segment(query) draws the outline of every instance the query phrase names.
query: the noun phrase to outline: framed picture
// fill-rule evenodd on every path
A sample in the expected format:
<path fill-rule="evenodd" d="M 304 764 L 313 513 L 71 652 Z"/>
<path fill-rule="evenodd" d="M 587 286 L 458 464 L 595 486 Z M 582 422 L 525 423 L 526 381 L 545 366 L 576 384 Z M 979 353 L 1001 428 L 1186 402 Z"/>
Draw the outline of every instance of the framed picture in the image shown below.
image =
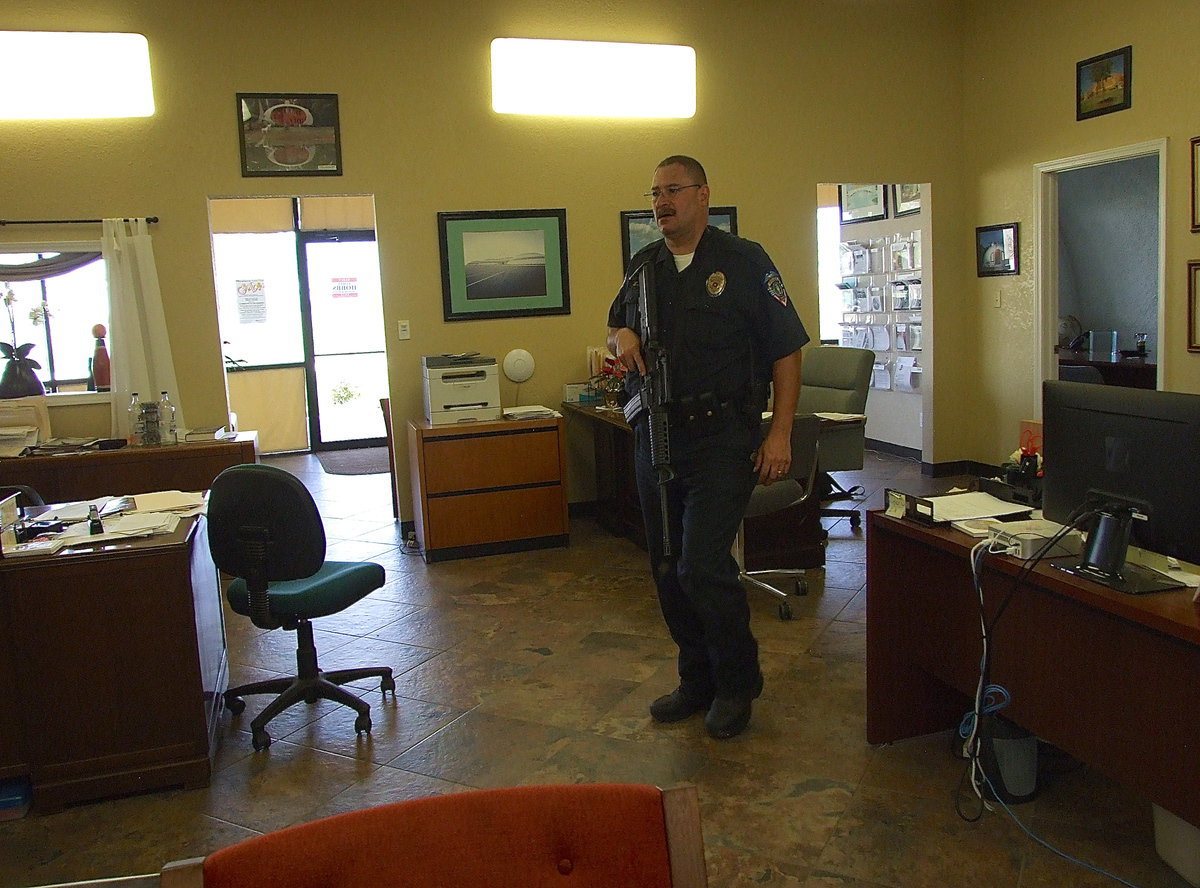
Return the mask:
<path fill-rule="evenodd" d="M 1127 46 L 1077 63 L 1076 88 L 1076 104 L 1077 120 L 1083 120 L 1131 108 L 1132 46 Z"/>
<path fill-rule="evenodd" d="M 892 184 L 892 195 L 893 217 L 899 217 L 919 213 L 921 209 L 921 184 Z"/>
<path fill-rule="evenodd" d="M 1200 232 L 1200 187 L 1198 187 L 1198 172 L 1200 172 L 1200 137 L 1191 139 L 1191 187 L 1192 207 L 1191 232 Z"/>
<path fill-rule="evenodd" d="M 452 212 L 438 213 L 439 235 L 443 284 L 444 319 L 448 321 L 564 314 L 570 314 L 565 209 L 537 209 L 525 210 Z"/>
<path fill-rule="evenodd" d="M 1197 305 L 1197 301 L 1200 297 L 1200 260 L 1191 260 L 1187 266 L 1188 294 L 1188 352 L 1200 352 L 1200 306 Z"/>
<path fill-rule="evenodd" d="M 635 253 L 662 236 L 655 224 L 653 210 L 620 211 L 622 246 L 622 275 Z M 709 207 L 709 224 L 734 235 L 738 235 L 737 220 L 737 210 L 735 206 Z"/>
<path fill-rule="evenodd" d="M 1019 257 L 1018 222 L 977 228 L 977 275 L 981 277 L 987 276 L 1014 275 L 1019 273 Z"/>
<path fill-rule="evenodd" d="M 887 187 L 881 184 L 855 184 L 839 184 L 839 202 L 841 223 L 846 224 L 887 219 Z"/>
<path fill-rule="evenodd" d="M 342 172 L 337 94 L 236 93 L 242 176 L 340 176 Z"/>

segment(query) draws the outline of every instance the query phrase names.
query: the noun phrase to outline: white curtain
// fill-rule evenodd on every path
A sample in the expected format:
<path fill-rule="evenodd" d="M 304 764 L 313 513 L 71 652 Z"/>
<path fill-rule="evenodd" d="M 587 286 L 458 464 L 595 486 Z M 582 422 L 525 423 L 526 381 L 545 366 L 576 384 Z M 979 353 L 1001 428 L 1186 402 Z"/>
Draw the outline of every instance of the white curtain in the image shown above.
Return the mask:
<path fill-rule="evenodd" d="M 167 390 L 176 409 L 177 426 L 181 430 L 187 429 L 167 332 L 151 237 L 145 219 L 104 219 L 102 225 L 102 253 L 106 261 L 109 287 L 111 328 L 108 341 L 112 370 L 112 437 L 128 437 L 129 431 L 128 407 L 134 391 L 142 401 L 158 400 L 161 391 Z"/>

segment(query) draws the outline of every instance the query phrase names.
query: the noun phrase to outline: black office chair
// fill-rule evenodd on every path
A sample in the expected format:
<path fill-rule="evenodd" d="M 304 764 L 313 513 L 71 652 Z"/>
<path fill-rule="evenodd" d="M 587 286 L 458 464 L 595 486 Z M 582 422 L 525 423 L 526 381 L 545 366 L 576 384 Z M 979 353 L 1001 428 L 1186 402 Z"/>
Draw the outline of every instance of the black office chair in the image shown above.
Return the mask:
<path fill-rule="evenodd" d="M 311 619 L 340 612 L 384 584 L 384 568 L 372 562 L 325 562 L 326 540 L 321 518 L 310 493 L 296 477 L 274 466 L 247 464 L 225 469 L 212 483 L 207 512 L 210 550 L 217 567 L 236 578 L 225 593 L 233 610 L 263 629 L 281 628 L 297 632 L 297 671 L 296 677 L 255 682 L 225 691 L 224 704 L 235 716 L 245 709 L 244 695 L 270 693 L 279 694 L 250 722 L 255 751 L 267 748 L 272 741 L 265 727 L 272 718 L 298 702 L 314 703 L 321 697 L 352 707 L 358 714 L 355 724 L 356 733 L 371 731 L 370 705 L 339 685 L 371 677 L 379 677 L 382 692 L 396 690 L 390 667 L 371 667 L 322 672 L 318 666 Z"/>
<path fill-rule="evenodd" d="M 1074 365 L 1060 364 L 1058 374 L 1059 380 L 1093 384 L 1104 384 L 1104 377 L 1099 369 L 1090 365 Z"/>
<path fill-rule="evenodd" d="M 875 354 L 869 349 L 835 346 L 825 346 L 803 352 L 802 384 L 797 407 L 797 412 L 810 413 L 827 412 L 864 415 Z M 862 468 L 865 437 L 865 425 L 849 425 L 827 431 L 822 440 L 822 462 L 818 485 L 822 501 L 821 516 L 826 517 L 846 517 L 854 529 L 861 525 L 862 516 L 859 510 L 825 505 L 832 501 L 852 498 L 864 492 L 861 487 L 843 488 L 829 472 L 858 470 Z"/>
<path fill-rule="evenodd" d="M 4 499 L 14 494 L 18 494 L 17 506 L 21 509 L 30 506 L 44 506 L 45 502 L 39 493 L 30 486 L 18 484 L 0 485 L 0 499 Z"/>
<path fill-rule="evenodd" d="M 781 512 L 807 502 L 815 492 L 820 420 L 811 413 L 794 417 L 792 432 L 792 463 L 787 476 L 769 485 L 756 485 L 744 517 L 752 518 Z M 744 546 L 745 526 L 744 521 L 735 542 L 734 555 L 739 567 L 739 579 L 778 597 L 780 619 L 790 620 L 793 615 L 788 593 L 760 579 L 762 575 L 773 574 L 794 577 L 793 592 L 797 595 L 807 594 L 807 584 L 804 569 L 787 566 L 749 571 L 745 567 Z"/>

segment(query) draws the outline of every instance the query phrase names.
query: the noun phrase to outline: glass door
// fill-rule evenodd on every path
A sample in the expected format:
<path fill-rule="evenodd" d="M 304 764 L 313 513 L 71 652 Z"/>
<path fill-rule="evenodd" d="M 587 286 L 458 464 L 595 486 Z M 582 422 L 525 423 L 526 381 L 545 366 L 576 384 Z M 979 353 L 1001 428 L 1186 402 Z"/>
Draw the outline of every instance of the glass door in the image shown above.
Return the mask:
<path fill-rule="evenodd" d="M 307 347 L 310 444 L 313 451 L 384 445 L 386 433 L 379 399 L 389 396 L 377 244 L 371 231 L 303 231 L 297 233 L 304 312 L 304 335 Z"/>

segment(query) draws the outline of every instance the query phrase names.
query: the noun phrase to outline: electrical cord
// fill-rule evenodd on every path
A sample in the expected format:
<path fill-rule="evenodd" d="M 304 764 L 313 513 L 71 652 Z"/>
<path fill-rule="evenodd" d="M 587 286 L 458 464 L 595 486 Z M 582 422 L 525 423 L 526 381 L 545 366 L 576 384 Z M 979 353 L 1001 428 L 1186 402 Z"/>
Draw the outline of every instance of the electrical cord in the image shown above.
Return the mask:
<path fill-rule="evenodd" d="M 1069 515 L 1066 524 L 1040 547 L 1022 566 L 990 621 L 987 617 L 982 581 L 982 562 L 988 554 L 1020 554 L 1017 546 L 996 545 L 991 540 L 981 540 L 972 547 L 970 557 L 973 584 L 978 598 L 982 651 L 980 661 L 979 676 L 972 710 L 965 714 L 958 729 L 958 736 L 963 740 L 962 753 L 967 763 L 955 793 L 955 810 L 963 821 L 975 822 L 981 819 L 985 811 L 994 810 L 983 792 L 986 786 L 988 794 L 1026 835 L 1059 857 L 1131 888 L 1139 888 L 1135 884 L 1062 851 L 1037 835 L 1024 824 L 1001 798 L 981 762 L 982 745 L 980 735 L 983 719 L 998 712 L 1009 704 L 1012 696 L 1003 686 L 989 683 L 992 635 L 999 620 L 1018 590 L 1024 585 L 1035 568 L 1069 532 L 1084 524 L 1097 514 L 1097 510 L 1081 506 Z M 974 796 L 978 799 L 978 811 L 969 815 L 963 808 L 964 784 L 969 783 Z"/>

